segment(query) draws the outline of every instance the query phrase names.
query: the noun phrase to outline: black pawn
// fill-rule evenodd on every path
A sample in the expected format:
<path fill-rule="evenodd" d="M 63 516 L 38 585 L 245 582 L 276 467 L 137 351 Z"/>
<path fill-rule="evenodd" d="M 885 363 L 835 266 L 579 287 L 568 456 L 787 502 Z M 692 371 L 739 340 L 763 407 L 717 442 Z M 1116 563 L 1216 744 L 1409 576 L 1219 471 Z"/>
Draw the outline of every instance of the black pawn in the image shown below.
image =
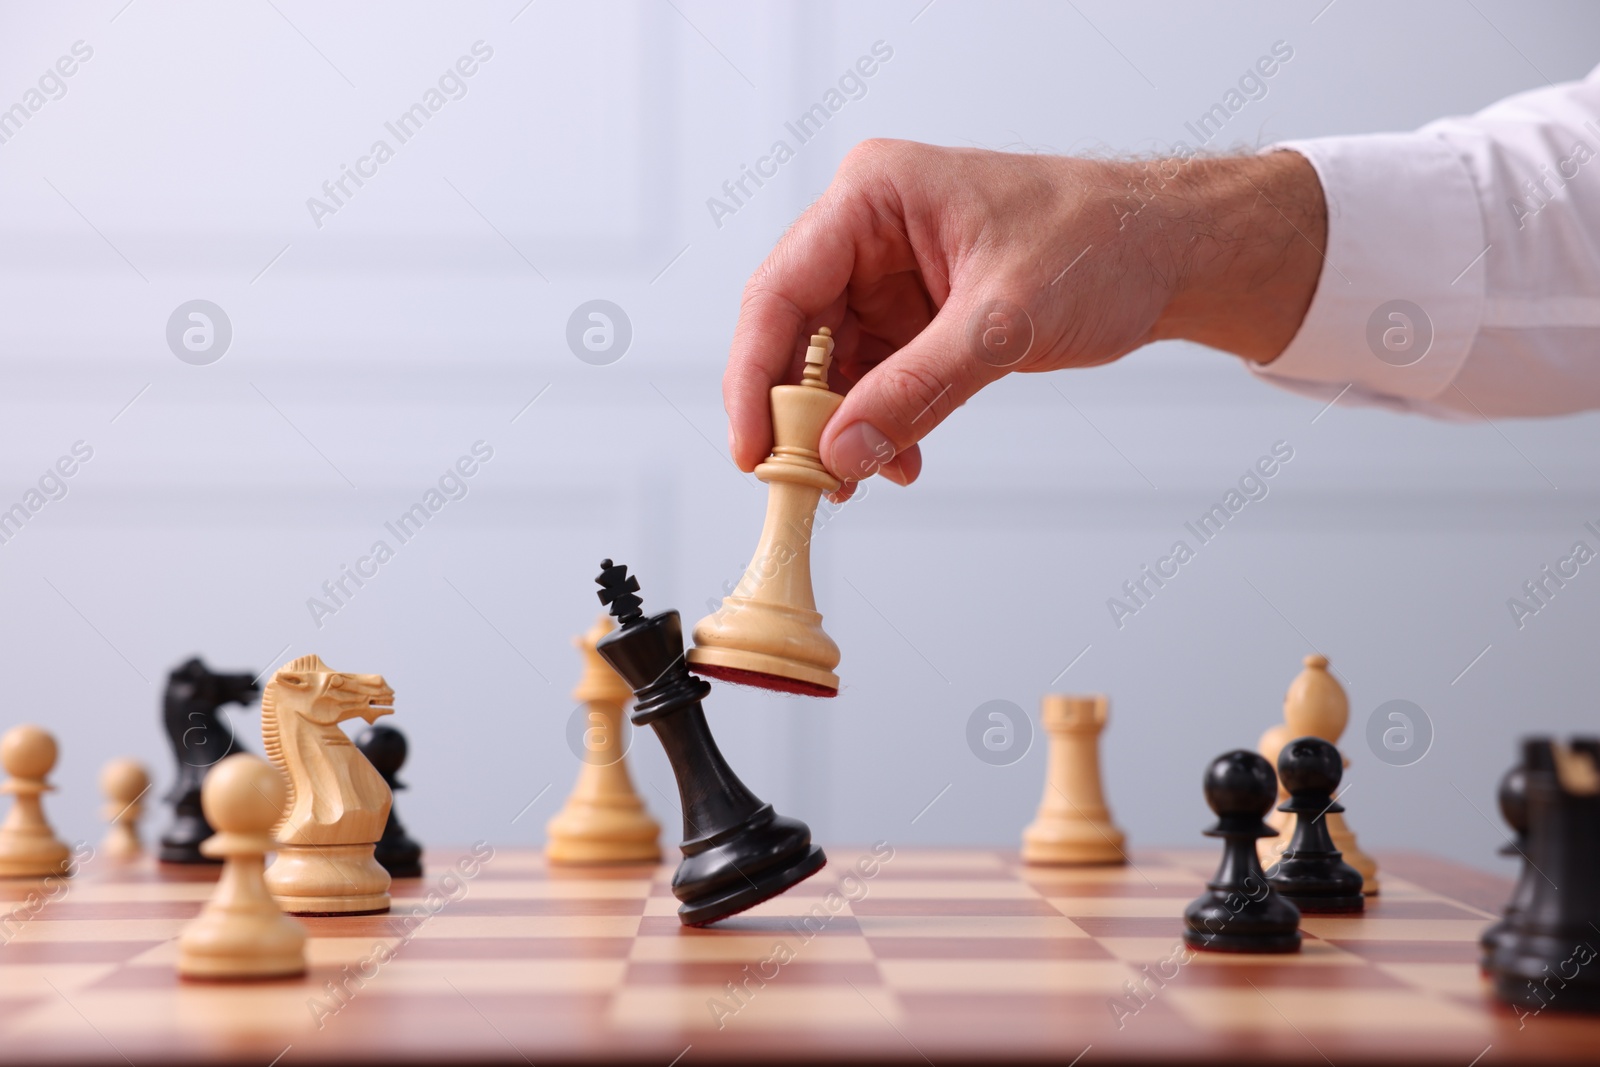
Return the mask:
<path fill-rule="evenodd" d="M 223 674 L 211 671 L 197 656 L 170 671 L 163 699 L 163 722 L 177 761 L 176 781 L 164 799 L 173 806 L 174 819 L 161 838 L 158 855 L 161 862 L 188 864 L 216 864 L 222 861 L 202 854 L 199 845 L 214 833 L 201 808 L 201 789 L 210 768 L 232 753 L 244 751 L 218 710 L 227 703 L 250 704 L 260 692 L 253 676 L 245 673 Z"/>
<path fill-rule="evenodd" d="M 1291 953 L 1300 949 L 1299 910 L 1273 890 L 1260 866 L 1255 840 L 1277 835 L 1263 820 L 1277 796 L 1277 781 L 1270 763 L 1254 751 L 1236 750 L 1218 757 L 1209 765 L 1202 783 L 1207 803 L 1219 817 L 1216 825 L 1204 833 L 1224 840 L 1224 854 L 1216 874 L 1207 885 L 1207 892 L 1186 906 L 1184 942 L 1193 949 L 1243 953 Z"/>
<path fill-rule="evenodd" d="M 1488 965 L 1499 998 L 1536 1014 L 1548 1008 L 1555 1012 L 1600 1012 L 1600 966 L 1595 948 L 1600 938 L 1600 849 L 1595 849 L 1595 832 L 1600 823 L 1600 792 L 1590 792 L 1586 782 L 1561 780 L 1552 743 L 1543 738 L 1524 742 L 1528 839 L 1527 858 L 1538 874 L 1525 907 L 1508 918 Z M 1574 751 L 1593 760 L 1600 759 L 1600 746 L 1587 738 L 1574 744 Z"/>
<path fill-rule="evenodd" d="M 399 730 L 387 725 L 374 725 L 363 731 L 354 743 L 388 784 L 392 793 L 407 788 L 395 776 L 407 757 L 408 747 L 405 737 Z M 422 877 L 421 846 L 407 834 L 396 813 L 396 805 L 392 804 L 382 836 L 375 846 L 375 859 L 394 878 Z"/>
<path fill-rule="evenodd" d="M 682 924 L 701 927 L 747 909 L 786 890 L 823 868 L 827 859 L 803 821 L 779 815 L 750 791 L 727 765 L 712 736 L 701 704 L 712 686 L 687 671 L 680 617 L 675 610 L 644 618 L 636 578 L 628 577 L 626 568 L 605 560 L 597 582 L 603 588 L 597 593 L 621 627 L 598 640 L 597 650 L 635 692 L 636 700 L 630 719 L 635 726 L 650 724 L 664 748 L 678 784 L 684 824 L 681 861 L 671 887 L 681 903 L 678 913 Z"/>
<path fill-rule="evenodd" d="M 1501 814 L 1514 833 L 1514 838 L 1499 850 L 1502 855 L 1515 856 L 1521 859 L 1519 876 L 1512 894 L 1503 911 L 1502 918 L 1486 928 L 1480 938 L 1483 968 L 1487 969 L 1501 938 L 1508 928 L 1512 917 L 1524 911 L 1531 900 L 1538 874 L 1528 861 L 1527 852 L 1528 846 L 1527 777 L 1523 766 L 1519 764 L 1507 771 L 1501 781 L 1498 792 L 1498 801 Z"/>
<path fill-rule="evenodd" d="M 1288 847 L 1273 868 L 1268 879 L 1275 890 L 1305 913 L 1346 913 L 1364 910 L 1363 875 L 1342 859 L 1342 853 L 1335 848 L 1324 815 L 1345 810 L 1332 799 L 1342 777 L 1343 759 L 1335 745 L 1321 738 L 1310 736 L 1291 741 L 1279 751 L 1278 776 L 1290 797 L 1278 810 L 1296 814 L 1295 828 Z"/>

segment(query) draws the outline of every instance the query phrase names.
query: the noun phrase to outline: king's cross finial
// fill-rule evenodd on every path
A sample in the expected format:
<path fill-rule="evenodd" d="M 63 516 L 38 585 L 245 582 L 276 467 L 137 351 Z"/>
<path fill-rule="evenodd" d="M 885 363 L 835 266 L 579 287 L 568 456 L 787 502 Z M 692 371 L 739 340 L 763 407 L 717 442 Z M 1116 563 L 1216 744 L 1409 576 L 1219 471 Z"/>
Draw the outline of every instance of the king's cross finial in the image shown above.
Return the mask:
<path fill-rule="evenodd" d="M 616 565 L 608 558 L 601 562 L 601 572 L 595 582 L 602 587 L 596 595 L 617 620 L 620 626 L 626 626 L 642 618 L 642 600 L 638 595 L 639 585 L 636 577 L 628 576 L 626 565 Z"/>
<path fill-rule="evenodd" d="M 827 389 L 828 372 L 834 345 L 830 328 L 823 326 L 811 337 L 802 378 L 802 384 Z"/>

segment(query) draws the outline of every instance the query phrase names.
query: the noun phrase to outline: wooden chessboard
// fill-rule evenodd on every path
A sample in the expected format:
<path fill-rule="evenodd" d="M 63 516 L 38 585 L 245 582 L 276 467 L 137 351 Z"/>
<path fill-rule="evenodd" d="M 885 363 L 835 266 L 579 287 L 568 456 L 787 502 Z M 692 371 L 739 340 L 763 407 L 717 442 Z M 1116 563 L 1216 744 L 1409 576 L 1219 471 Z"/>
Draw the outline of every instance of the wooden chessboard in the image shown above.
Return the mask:
<path fill-rule="evenodd" d="M 306 979 L 250 984 L 193 984 L 176 979 L 174 938 L 208 895 L 214 872 L 92 859 L 57 899 L 30 911 L 27 882 L 0 884 L 2 897 L 23 908 L 0 951 L 0 1062 L 301 1064 L 628 1061 L 646 1064 L 831 1060 L 945 1064 L 1007 1061 L 1344 1064 L 1375 1060 L 1467 1065 L 1592 1060 L 1600 1043 L 1600 1019 L 1544 1013 L 1521 1020 L 1491 999 L 1478 972 L 1475 940 L 1509 890 L 1506 882 L 1419 855 L 1384 856 L 1384 892 L 1362 918 L 1308 918 L 1304 951 L 1295 957 L 1251 958 L 1206 954 L 1174 964 L 1182 906 L 1197 893 L 1216 858 L 1212 852 L 1141 852 L 1129 868 L 1029 869 L 1006 851 L 900 849 L 881 861 L 867 848 L 830 848 L 830 867 L 789 894 L 708 930 L 681 929 L 668 887 L 671 867 L 553 872 L 534 851 L 500 849 L 468 878 L 446 874 L 470 849 L 432 851 L 427 878 L 397 885 L 394 914 L 309 920 L 311 973 Z M 1144 964 L 1162 980 L 1140 1007 L 1124 984 L 1145 981 Z M 843 877 L 860 859 L 873 876 Z M 741 1002 L 729 995 L 728 983 L 748 983 Z M 342 1005 L 327 983 L 347 984 Z"/>

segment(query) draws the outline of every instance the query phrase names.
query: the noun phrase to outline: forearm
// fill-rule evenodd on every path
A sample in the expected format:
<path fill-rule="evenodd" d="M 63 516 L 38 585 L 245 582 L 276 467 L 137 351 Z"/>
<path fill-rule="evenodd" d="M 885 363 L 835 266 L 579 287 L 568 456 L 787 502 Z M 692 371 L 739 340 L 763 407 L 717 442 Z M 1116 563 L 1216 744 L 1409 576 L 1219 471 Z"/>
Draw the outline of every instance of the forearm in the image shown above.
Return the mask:
<path fill-rule="evenodd" d="M 1164 210 L 1154 213 L 1148 238 L 1165 244 L 1174 274 L 1174 293 L 1155 325 L 1154 338 L 1189 340 L 1267 364 L 1289 346 L 1311 303 L 1323 268 L 1328 226 L 1327 210 L 1318 177 L 1306 159 L 1295 152 L 1277 152 L 1262 156 L 1194 160 L 1184 165 L 1172 184 Z"/>

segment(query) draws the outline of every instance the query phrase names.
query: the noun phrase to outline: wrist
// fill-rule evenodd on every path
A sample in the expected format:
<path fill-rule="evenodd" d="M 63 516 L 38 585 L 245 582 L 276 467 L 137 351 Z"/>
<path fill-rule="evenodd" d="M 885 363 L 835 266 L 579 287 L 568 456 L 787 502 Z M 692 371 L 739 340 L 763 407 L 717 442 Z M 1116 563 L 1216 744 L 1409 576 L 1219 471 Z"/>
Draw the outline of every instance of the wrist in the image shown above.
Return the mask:
<path fill-rule="evenodd" d="M 1189 160 L 1174 183 L 1173 206 L 1159 235 L 1173 276 L 1173 291 L 1152 333 L 1155 339 L 1187 339 L 1265 364 L 1280 354 L 1293 338 L 1310 305 L 1322 272 L 1327 233 L 1327 212 L 1319 180 L 1309 162 L 1295 151 L 1279 151 L 1260 156 Z"/>

